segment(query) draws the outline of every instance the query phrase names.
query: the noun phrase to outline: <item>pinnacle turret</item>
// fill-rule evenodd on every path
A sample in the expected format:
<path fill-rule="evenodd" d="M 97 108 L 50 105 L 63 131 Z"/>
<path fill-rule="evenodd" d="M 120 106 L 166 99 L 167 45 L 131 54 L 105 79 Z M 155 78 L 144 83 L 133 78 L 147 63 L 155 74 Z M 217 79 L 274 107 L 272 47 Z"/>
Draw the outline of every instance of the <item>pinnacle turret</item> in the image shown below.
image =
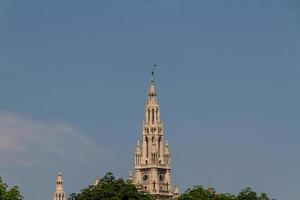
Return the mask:
<path fill-rule="evenodd" d="M 170 155 L 170 150 L 169 146 L 168 141 L 166 141 L 165 148 L 165 155 Z"/>
<path fill-rule="evenodd" d="M 94 186 L 97 186 L 99 184 L 100 180 L 99 176 L 96 176 L 94 184 Z"/>
<path fill-rule="evenodd" d="M 141 152 L 140 149 L 140 144 L 138 139 L 136 147 L 136 151 L 135 151 L 138 156 Z"/>
<path fill-rule="evenodd" d="M 133 180 L 133 174 L 131 170 L 129 171 L 128 180 L 131 184 Z"/>
<path fill-rule="evenodd" d="M 172 194 L 174 194 L 174 198 L 175 198 L 179 197 L 180 193 L 178 186 L 176 185 L 174 189 L 174 193 Z"/>

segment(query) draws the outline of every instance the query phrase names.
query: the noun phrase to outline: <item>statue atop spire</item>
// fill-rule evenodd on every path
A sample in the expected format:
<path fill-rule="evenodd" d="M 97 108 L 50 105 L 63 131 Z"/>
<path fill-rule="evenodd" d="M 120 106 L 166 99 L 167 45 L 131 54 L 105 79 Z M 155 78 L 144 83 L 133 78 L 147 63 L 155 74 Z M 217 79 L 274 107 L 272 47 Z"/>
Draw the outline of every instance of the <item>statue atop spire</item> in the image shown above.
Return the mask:
<path fill-rule="evenodd" d="M 151 75 L 151 82 L 150 80 L 151 84 L 155 84 L 155 75 L 154 77 L 155 73 L 155 69 L 157 65 L 153 64 L 152 66 Z"/>

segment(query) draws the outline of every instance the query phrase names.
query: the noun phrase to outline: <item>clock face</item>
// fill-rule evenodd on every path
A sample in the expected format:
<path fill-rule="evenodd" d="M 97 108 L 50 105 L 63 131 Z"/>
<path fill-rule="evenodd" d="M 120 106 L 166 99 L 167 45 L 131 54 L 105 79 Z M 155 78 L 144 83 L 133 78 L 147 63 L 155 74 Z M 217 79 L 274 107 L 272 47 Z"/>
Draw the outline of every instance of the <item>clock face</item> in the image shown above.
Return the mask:
<path fill-rule="evenodd" d="M 148 179 L 148 175 L 146 173 L 142 175 L 142 177 L 143 181 L 147 181 Z"/>

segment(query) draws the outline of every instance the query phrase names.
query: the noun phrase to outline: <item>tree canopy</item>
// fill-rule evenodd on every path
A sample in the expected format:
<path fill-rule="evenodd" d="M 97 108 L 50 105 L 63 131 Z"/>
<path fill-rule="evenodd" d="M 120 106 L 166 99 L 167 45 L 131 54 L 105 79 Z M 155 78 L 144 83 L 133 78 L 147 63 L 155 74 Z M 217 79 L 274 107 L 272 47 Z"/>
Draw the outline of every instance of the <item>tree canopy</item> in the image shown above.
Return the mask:
<path fill-rule="evenodd" d="M 179 200 L 271 200 L 266 193 L 262 193 L 259 195 L 250 188 L 248 187 L 243 190 L 236 196 L 232 194 L 226 193 L 220 194 L 215 192 L 214 188 L 211 187 L 205 188 L 202 186 L 195 186 L 191 189 L 189 189 L 184 192 L 178 199 Z"/>
<path fill-rule="evenodd" d="M 4 181 L 3 181 L 1 177 L 0 178 L 0 200 L 22 200 L 23 198 L 21 192 L 20 192 L 18 187 L 17 186 L 13 186 L 9 191 L 8 186 Z"/>
<path fill-rule="evenodd" d="M 98 185 L 94 186 L 88 186 L 90 187 L 84 189 L 79 193 L 72 193 L 69 198 L 69 200 L 151 200 L 152 198 L 150 195 L 137 189 L 136 186 L 129 182 L 127 182 L 122 179 L 115 179 L 114 175 L 110 172 L 108 172 L 100 181 Z"/>
<path fill-rule="evenodd" d="M 108 172 L 100 181 L 98 185 L 94 186 L 90 186 L 82 190 L 78 193 L 74 193 L 70 195 L 69 200 L 154 200 L 155 198 L 139 189 L 133 184 L 131 182 L 125 181 L 122 179 L 116 179 L 112 173 Z M 193 186 L 195 187 L 186 190 L 177 200 L 271 200 L 266 193 L 258 194 L 248 187 L 243 190 L 237 195 L 226 193 L 221 194 L 216 192 L 213 187 L 204 188 L 203 186 Z"/>

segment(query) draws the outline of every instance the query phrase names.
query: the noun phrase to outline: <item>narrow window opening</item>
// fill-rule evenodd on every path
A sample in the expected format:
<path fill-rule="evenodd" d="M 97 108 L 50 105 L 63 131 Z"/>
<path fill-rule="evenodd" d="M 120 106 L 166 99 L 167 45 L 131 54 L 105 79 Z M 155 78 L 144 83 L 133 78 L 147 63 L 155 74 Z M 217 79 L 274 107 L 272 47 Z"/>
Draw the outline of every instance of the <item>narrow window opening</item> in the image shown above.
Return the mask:
<path fill-rule="evenodd" d="M 158 154 L 159 158 L 161 155 L 161 145 L 162 139 L 163 138 L 159 137 L 158 146 Z"/>
<path fill-rule="evenodd" d="M 148 144 L 148 138 L 146 136 L 146 156 L 148 159 L 148 147 L 149 149 Z"/>
<path fill-rule="evenodd" d="M 152 109 L 152 124 L 154 124 L 154 109 Z"/>

